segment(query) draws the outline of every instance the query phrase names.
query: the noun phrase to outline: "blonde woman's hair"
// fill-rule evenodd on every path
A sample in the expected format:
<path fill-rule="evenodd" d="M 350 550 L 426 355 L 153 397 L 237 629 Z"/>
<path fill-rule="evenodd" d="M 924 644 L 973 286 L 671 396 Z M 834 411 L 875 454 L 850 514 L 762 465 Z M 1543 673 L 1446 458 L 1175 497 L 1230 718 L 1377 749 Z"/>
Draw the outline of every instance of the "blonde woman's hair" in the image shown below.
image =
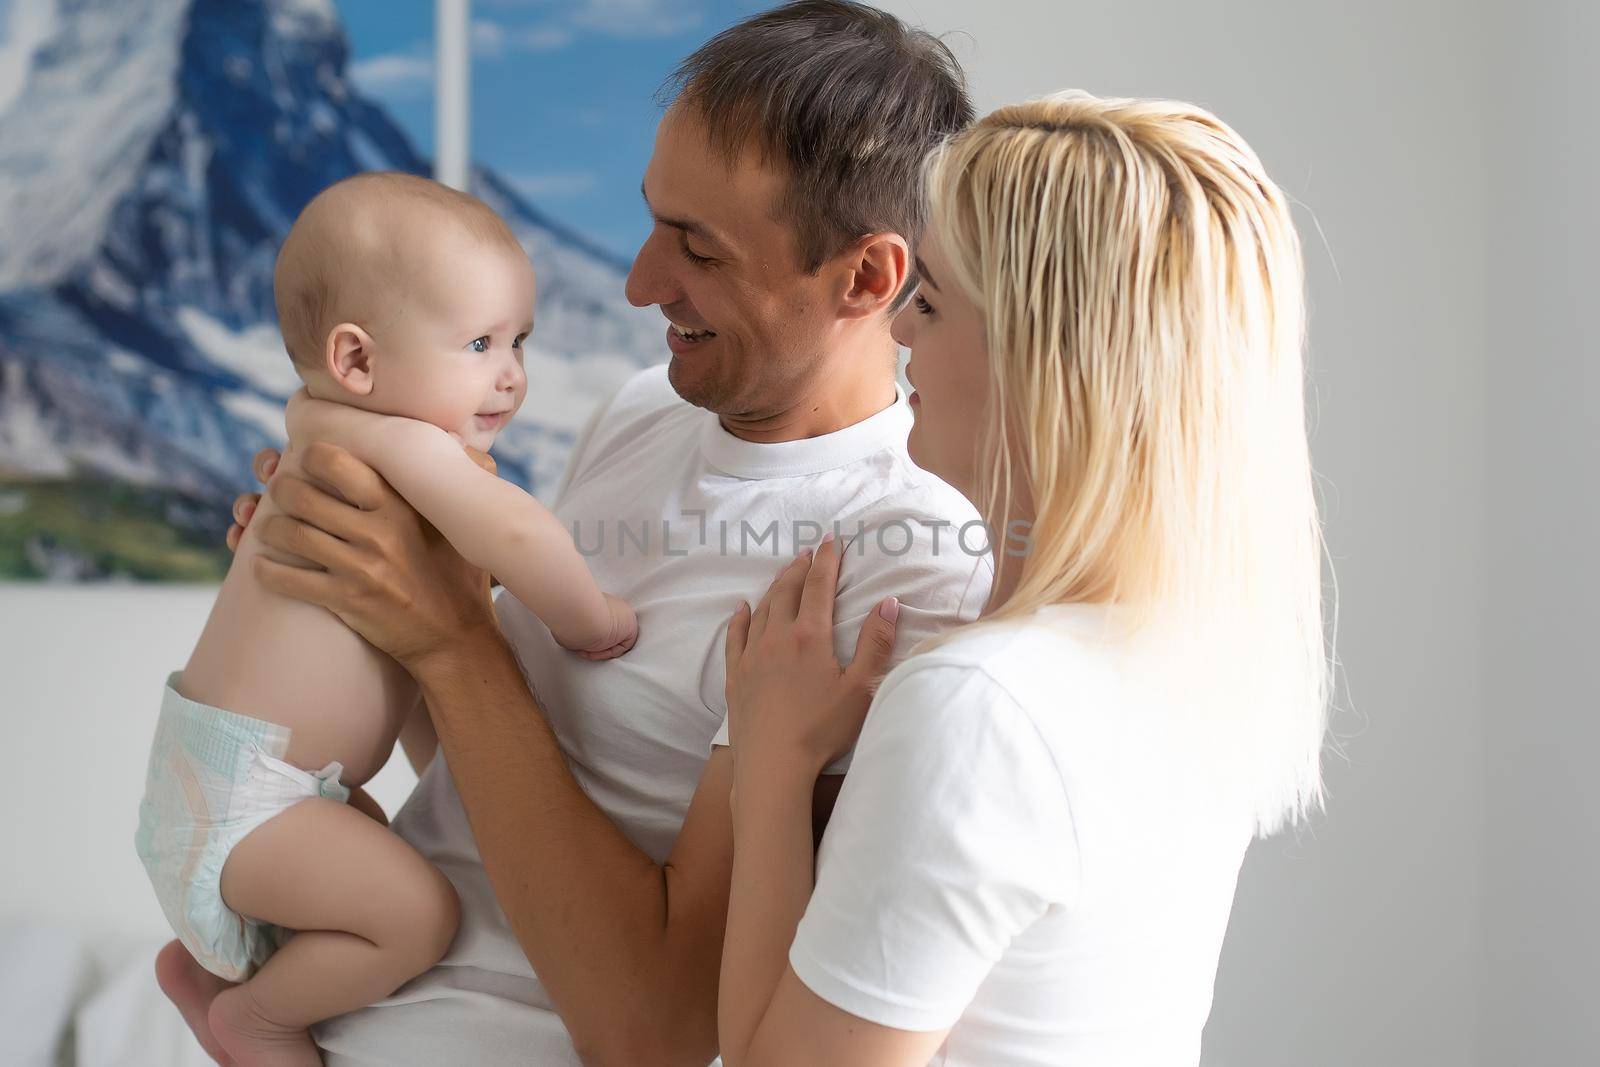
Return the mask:
<path fill-rule="evenodd" d="M 958 284 L 984 315 L 991 375 L 990 408 L 981 436 L 977 501 L 992 529 L 1005 530 L 1019 503 L 1032 512 L 1031 543 L 1021 559 L 999 553 L 999 568 L 1021 567 L 1014 592 L 988 614 L 989 623 L 1015 621 L 1058 603 L 1105 603 L 1139 635 L 1167 633 L 1186 654 L 1167 659 L 1200 760 L 1209 759 L 1248 798 L 1261 833 L 1302 816 L 1321 801 L 1320 757 L 1329 687 L 1321 598 L 1321 540 L 1305 422 L 1303 275 L 1300 248 L 1285 197 L 1243 140 L 1216 117 L 1192 104 L 1068 93 L 995 111 L 936 151 L 925 172 L 932 233 Z"/>

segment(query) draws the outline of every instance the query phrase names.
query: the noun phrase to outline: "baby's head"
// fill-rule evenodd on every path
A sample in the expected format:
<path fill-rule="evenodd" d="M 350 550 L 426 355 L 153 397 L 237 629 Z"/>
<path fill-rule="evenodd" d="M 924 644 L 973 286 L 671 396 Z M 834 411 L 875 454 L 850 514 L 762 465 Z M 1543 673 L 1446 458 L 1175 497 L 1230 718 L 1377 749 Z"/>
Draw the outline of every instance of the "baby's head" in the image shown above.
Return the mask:
<path fill-rule="evenodd" d="M 486 450 L 526 396 L 521 347 L 532 327 L 536 280 L 528 257 L 505 222 L 478 199 L 429 180 L 405 174 L 369 172 L 338 182 L 315 197 L 295 222 L 278 255 L 273 281 L 279 322 L 289 356 L 312 395 L 382 413 L 421 419 L 458 434 L 468 444 Z"/>

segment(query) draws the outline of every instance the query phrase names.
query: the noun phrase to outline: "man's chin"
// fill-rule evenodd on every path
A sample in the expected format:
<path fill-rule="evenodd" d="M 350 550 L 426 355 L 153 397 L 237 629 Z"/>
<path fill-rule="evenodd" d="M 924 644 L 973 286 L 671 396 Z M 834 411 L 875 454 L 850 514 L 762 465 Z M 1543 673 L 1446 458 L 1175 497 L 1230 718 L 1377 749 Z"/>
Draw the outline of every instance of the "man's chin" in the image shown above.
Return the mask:
<path fill-rule="evenodd" d="M 668 365 L 667 374 L 670 383 L 681 399 L 694 406 L 720 413 L 725 391 L 721 389 L 704 364 L 698 364 L 690 357 L 682 357 L 674 353 Z"/>

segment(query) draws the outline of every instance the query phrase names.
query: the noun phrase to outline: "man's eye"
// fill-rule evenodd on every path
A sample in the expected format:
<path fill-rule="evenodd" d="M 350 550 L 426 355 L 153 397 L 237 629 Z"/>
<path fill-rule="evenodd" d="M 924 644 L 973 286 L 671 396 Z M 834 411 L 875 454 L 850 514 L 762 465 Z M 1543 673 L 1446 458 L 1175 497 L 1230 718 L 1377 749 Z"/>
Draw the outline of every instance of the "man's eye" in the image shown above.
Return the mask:
<path fill-rule="evenodd" d="M 490 338 L 486 335 L 471 342 L 468 347 L 471 350 L 478 353 L 484 353 L 490 350 Z"/>
<path fill-rule="evenodd" d="M 705 257 L 695 254 L 685 242 L 681 247 L 681 251 L 684 257 L 690 262 L 697 265 L 702 265 L 712 262 L 711 257 Z"/>

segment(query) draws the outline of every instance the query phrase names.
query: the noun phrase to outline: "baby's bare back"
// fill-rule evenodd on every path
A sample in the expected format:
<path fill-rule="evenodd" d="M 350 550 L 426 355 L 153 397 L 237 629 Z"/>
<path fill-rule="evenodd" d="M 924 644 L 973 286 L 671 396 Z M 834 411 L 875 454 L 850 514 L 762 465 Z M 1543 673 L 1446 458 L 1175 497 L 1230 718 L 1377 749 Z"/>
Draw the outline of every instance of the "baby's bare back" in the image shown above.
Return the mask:
<path fill-rule="evenodd" d="M 368 780 L 388 759 L 405 718 L 415 706 L 418 694 L 411 677 L 388 656 L 374 648 L 325 609 L 267 592 L 254 577 L 253 562 L 260 554 L 288 562 L 292 560 L 264 547 L 255 533 L 264 520 L 280 512 L 265 495 L 242 540 L 178 688 L 188 699 L 288 727 L 292 732 L 287 760 L 313 772 L 336 760 L 344 765 L 343 783 L 356 786 Z M 299 474 L 298 457 L 292 448 L 281 457 L 280 471 Z"/>

